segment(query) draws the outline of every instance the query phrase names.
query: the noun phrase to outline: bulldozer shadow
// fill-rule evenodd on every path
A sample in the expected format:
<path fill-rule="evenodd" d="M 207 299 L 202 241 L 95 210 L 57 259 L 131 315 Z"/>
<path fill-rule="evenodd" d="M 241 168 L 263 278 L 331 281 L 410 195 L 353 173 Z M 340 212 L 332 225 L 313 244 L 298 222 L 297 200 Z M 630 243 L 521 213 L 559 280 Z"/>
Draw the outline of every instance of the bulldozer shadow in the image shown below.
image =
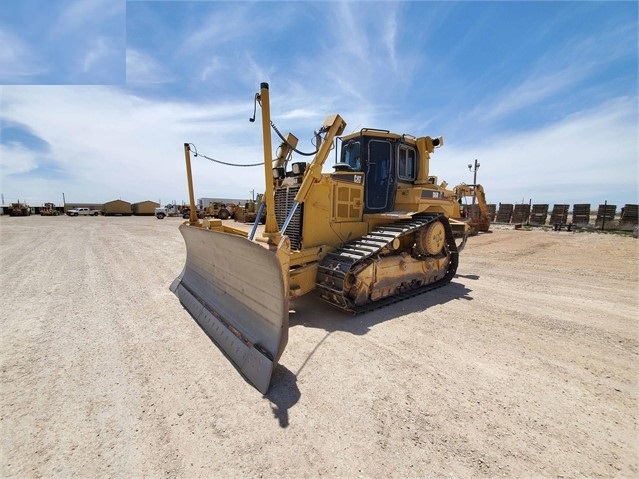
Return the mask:
<path fill-rule="evenodd" d="M 343 331 L 358 335 L 367 334 L 375 325 L 403 315 L 424 311 L 436 305 L 444 304 L 450 301 L 462 299 L 471 300 L 469 294 L 471 290 L 461 283 L 451 282 L 446 286 L 364 314 L 353 316 L 341 311 L 322 301 L 317 294 L 311 293 L 293 302 L 289 319 L 290 327 L 300 326 L 327 330 L 327 335 L 315 346 L 298 371 L 294 373 L 281 364 L 277 365 L 273 372 L 270 389 L 263 397 L 269 400 L 272 414 L 278 420 L 280 427 L 285 428 L 289 426 L 289 410 L 299 401 L 301 394 L 297 384 L 297 376 L 304 368 L 306 364 L 332 332 Z"/>
<path fill-rule="evenodd" d="M 457 274 L 456 273 L 455 278 L 461 278 L 473 280 L 477 280 L 481 277 L 478 275 L 465 275 Z"/>
<path fill-rule="evenodd" d="M 285 428 L 289 426 L 289 409 L 295 405 L 301 397 L 301 393 L 297 385 L 297 376 L 282 364 L 278 364 L 274 370 L 271 379 L 271 385 L 267 393 L 263 396 L 269 400 L 272 414 L 278 420 L 280 428 Z"/>
<path fill-rule="evenodd" d="M 292 305 L 289 321 L 290 327 L 299 326 L 322 329 L 328 332 L 340 331 L 347 332 L 357 335 L 365 335 L 376 325 L 407 314 L 423 312 L 434 306 L 444 304 L 454 300 L 472 300 L 469 294 L 472 290 L 468 288 L 462 283 L 453 281 L 445 286 L 398 302 L 381 308 L 357 315 L 351 315 L 336 308 L 321 300 L 318 294 L 312 293 L 296 300 Z"/>

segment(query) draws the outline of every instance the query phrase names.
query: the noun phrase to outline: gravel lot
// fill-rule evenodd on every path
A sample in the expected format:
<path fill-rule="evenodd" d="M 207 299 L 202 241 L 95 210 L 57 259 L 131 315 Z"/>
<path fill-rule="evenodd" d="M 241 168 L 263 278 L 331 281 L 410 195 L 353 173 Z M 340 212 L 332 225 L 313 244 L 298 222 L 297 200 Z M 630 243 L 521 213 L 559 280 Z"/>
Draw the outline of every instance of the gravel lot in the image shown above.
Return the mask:
<path fill-rule="evenodd" d="M 12 217 L 0 217 L 2 307 L 0 476 L 5 477 L 170 477 L 400 477 L 638 477 L 639 242 L 635 238 L 606 234 L 501 229 L 471 239 L 462 254 L 457 277 L 447 287 L 362 316 L 349 317 L 309 296 L 292 305 L 290 339 L 266 397 L 246 383 L 170 292 L 168 286 L 182 269 L 186 251 L 177 227 L 182 219 L 143 217 Z"/>

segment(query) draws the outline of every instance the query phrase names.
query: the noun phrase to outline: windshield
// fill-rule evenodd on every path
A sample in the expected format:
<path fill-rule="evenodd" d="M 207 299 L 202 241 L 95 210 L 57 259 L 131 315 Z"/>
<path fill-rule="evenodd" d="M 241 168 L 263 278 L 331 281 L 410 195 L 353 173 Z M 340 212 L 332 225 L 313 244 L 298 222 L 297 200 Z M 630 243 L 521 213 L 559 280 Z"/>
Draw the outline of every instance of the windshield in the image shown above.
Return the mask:
<path fill-rule="evenodd" d="M 359 141 L 353 141 L 345 144 L 342 149 L 342 162 L 347 163 L 352 169 L 357 171 L 361 171 L 360 145 Z"/>

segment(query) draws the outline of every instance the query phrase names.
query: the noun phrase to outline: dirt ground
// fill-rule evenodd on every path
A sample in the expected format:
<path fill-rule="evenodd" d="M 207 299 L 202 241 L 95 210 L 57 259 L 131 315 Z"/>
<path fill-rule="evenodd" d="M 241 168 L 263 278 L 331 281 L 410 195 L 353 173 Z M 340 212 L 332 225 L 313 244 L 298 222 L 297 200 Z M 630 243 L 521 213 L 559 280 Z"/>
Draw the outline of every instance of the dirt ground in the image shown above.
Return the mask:
<path fill-rule="evenodd" d="M 349 317 L 310 296 L 294 304 L 288 343 L 266 397 L 246 382 L 168 290 L 184 264 L 185 248 L 177 227 L 182 219 L 143 217 L 31 217 L 19 218 L 0 217 L 1 317 L 0 475 L 5 478 L 140 477 L 192 478 L 197 477 L 498 477 L 638 477 L 639 240 L 607 234 L 502 229 L 470 239 L 453 282 L 444 288 L 361 316 Z"/>

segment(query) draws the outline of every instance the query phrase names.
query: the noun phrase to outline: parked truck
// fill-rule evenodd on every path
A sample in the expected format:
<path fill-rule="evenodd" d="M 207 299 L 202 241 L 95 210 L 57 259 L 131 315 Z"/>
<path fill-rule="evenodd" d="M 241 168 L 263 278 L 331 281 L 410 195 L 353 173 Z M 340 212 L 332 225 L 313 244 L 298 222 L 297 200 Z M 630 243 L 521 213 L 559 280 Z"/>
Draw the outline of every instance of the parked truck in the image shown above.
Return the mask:
<path fill-rule="evenodd" d="M 100 213 L 100 211 L 95 209 L 91 209 L 86 207 L 77 207 L 79 208 L 74 208 L 67 211 L 67 215 L 70 216 L 98 216 Z"/>
<path fill-rule="evenodd" d="M 183 206 L 175 204 L 168 204 L 162 207 L 155 208 L 155 215 L 157 219 L 163 219 L 168 216 L 169 217 L 173 217 L 182 216 L 183 212 Z"/>

